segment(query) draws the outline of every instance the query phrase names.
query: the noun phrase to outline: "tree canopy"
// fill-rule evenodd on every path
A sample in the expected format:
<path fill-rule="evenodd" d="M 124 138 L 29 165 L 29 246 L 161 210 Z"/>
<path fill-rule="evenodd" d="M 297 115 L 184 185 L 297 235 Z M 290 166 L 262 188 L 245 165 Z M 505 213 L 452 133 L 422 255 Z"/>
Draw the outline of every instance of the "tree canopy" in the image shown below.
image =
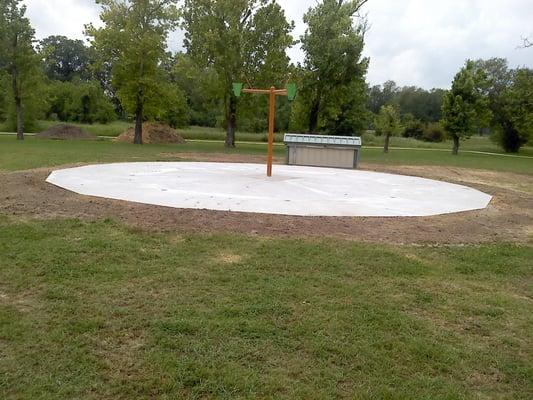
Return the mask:
<path fill-rule="evenodd" d="M 454 141 L 453 152 L 454 156 L 458 154 L 460 138 L 468 138 L 481 126 L 486 126 L 490 117 L 490 111 L 488 107 L 488 97 L 485 95 L 487 84 L 486 76 L 483 71 L 475 68 L 475 63 L 469 60 L 454 78 L 451 89 L 444 97 L 442 112 L 443 117 L 442 124 Z"/>
<path fill-rule="evenodd" d="M 491 126 L 495 140 L 508 152 L 517 152 L 531 137 L 531 125 L 525 122 L 532 119 L 533 109 L 532 95 L 533 91 L 531 80 L 533 70 L 527 69 L 509 69 L 507 59 L 493 58 L 486 60 L 479 60 L 475 61 L 475 67 L 485 74 L 487 83 L 485 92 L 488 99 L 488 104 L 492 114 Z"/>
<path fill-rule="evenodd" d="M 87 27 L 86 32 L 92 39 L 92 43 L 98 56 L 97 62 L 101 64 L 112 62 L 112 84 L 116 89 L 117 95 L 124 109 L 135 116 L 135 143 L 142 144 L 142 123 L 146 115 L 159 115 L 161 106 L 168 100 L 180 95 L 176 90 L 168 85 L 168 78 L 160 63 L 167 56 L 166 43 L 169 32 L 178 24 L 178 14 L 175 0 L 98 0 L 102 8 L 100 17 L 105 27 L 95 28 L 92 24 Z"/>
<path fill-rule="evenodd" d="M 395 136 L 399 134 L 401 130 L 401 126 L 399 114 L 397 110 L 394 106 L 390 105 L 383 105 L 375 120 L 376 134 L 385 136 L 384 148 L 384 152 L 388 153 L 389 151 L 390 136 Z"/>
<path fill-rule="evenodd" d="M 75 78 L 83 80 L 89 80 L 91 76 L 90 72 L 91 56 L 90 48 L 85 45 L 83 41 L 70 39 L 64 36 L 57 36 L 53 35 L 41 40 L 39 45 L 43 68 L 45 74 L 50 80 L 71 81 Z"/>
<path fill-rule="evenodd" d="M 388 81 L 381 85 L 375 85 L 370 88 L 368 94 L 368 106 L 369 110 L 377 114 L 383 105 L 392 104 L 396 105 L 399 109 L 401 115 L 411 114 L 414 118 L 425 123 L 439 121 L 441 118 L 441 112 L 443 97 L 446 91 L 445 90 L 436 88 L 429 90 L 413 86 L 398 87 L 394 81 Z"/>
<path fill-rule="evenodd" d="M 232 90 L 232 82 L 244 82 L 250 85 L 279 85 L 285 84 L 289 61 L 286 51 L 294 42 L 290 34 L 294 24 L 287 22 L 284 11 L 275 0 L 185 0 L 182 9 L 183 22 L 182 26 L 185 31 L 185 45 L 188 55 L 202 68 L 212 68 L 216 73 L 220 82 L 220 96 L 223 100 L 225 123 L 227 131 L 225 145 L 229 147 L 235 147 L 235 132 L 237 121 L 237 100 Z"/>
<path fill-rule="evenodd" d="M 368 66 L 368 59 L 362 57 L 366 19 L 358 18 L 358 13 L 367 0 L 323 0 L 304 15 L 304 21 L 307 25 L 306 33 L 301 37 L 302 48 L 305 54 L 303 78 L 300 98 L 307 115 L 309 131 L 316 131 L 325 125 L 321 120 L 335 121 L 340 118 L 345 121 L 350 116 L 343 107 L 348 103 L 357 108 L 366 103 L 366 94 L 361 89 L 366 88 L 365 77 Z"/>
<path fill-rule="evenodd" d="M 24 126 L 38 115 L 41 98 L 40 90 L 42 78 L 37 55 L 33 46 L 34 40 L 34 31 L 30 24 L 29 20 L 26 16 L 26 6 L 22 4 L 20 0 L 5 0 L 0 3 L 0 66 L 8 82 L 5 86 L 7 90 L 5 101 L 8 112 L 8 117 L 16 128 L 18 140 L 24 139 Z"/>

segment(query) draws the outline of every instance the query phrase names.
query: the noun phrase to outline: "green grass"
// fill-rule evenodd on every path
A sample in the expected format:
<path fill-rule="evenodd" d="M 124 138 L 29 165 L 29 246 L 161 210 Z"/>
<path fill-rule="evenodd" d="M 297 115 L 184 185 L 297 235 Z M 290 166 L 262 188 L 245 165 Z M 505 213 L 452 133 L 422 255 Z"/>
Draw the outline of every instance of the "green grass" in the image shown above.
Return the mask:
<path fill-rule="evenodd" d="M 133 122 L 119 121 L 108 124 L 84 124 L 72 123 L 75 125 L 97 136 L 112 137 L 116 137 L 127 129 L 133 126 Z M 219 128 L 192 126 L 191 127 L 177 130 L 185 139 L 196 140 L 224 141 L 225 137 L 225 132 Z M 469 139 L 461 142 L 461 150 L 478 151 L 505 154 L 501 148 L 491 141 L 489 137 L 474 136 Z M 449 150 L 452 146 L 452 141 L 448 141 L 441 143 L 431 143 L 413 139 L 411 138 L 393 137 L 390 144 L 394 147 L 421 148 L 432 149 L 444 149 Z M 267 133 L 236 132 L 237 141 L 250 142 L 267 142 Z M 363 135 L 363 142 L 365 146 L 376 147 L 382 147 L 384 142 L 384 138 L 376 136 L 369 131 Z M 56 121 L 38 121 L 36 128 L 33 131 L 39 132 L 61 123 Z M 526 146 L 521 149 L 519 154 L 523 156 L 533 156 L 533 146 Z M 283 142 L 283 133 L 275 133 L 275 142 L 279 143 Z M 0 132 L 6 131 L 6 125 L 0 122 Z"/>
<path fill-rule="evenodd" d="M 97 136 L 112 137 L 116 137 L 129 128 L 134 126 L 134 122 L 122 121 L 115 121 L 108 124 L 85 124 L 68 122 L 69 124 L 77 126 Z M 225 131 L 219 128 L 193 126 L 183 129 L 178 129 L 179 133 L 186 139 L 205 140 L 212 140 L 223 141 L 225 138 Z M 257 142 L 267 142 L 268 138 L 266 133 L 237 132 L 238 141 Z M 30 133 L 37 133 L 64 122 L 42 120 L 37 122 L 35 128 L 28 131 Z M 0 132 L 8 132 L 9 130 L 6 123 L 0 123 Z M 275 134 L 275 141 L 279 142 L 283 142 L 283 134 Z"/>
<path fill-rule="evenodd" d="M 22 142 L 16 141 L 14 137 L 0 135 L 0 170 L 18 170 L 82 162 L 155 161 L 168 161 L 181 159 L 180 153 L 187 152 L 216 152 L 250 154 L 266 154 L 266 144 L 239 143 L 236 149 L 226 150 L 220 142 L 189 142 L 184 145 L 150 145 L 136 146 L 124 143 L 117 143 L 106 140 L 94 141 L 71 141 L 45 140 L 28 137 Z M 457 156 L 452 156 L 448 151 L 428 151 L 423 149 L 401 150 L 392 149 L 388 155 L 383 154 L 382 150 L 378 148 L 364 148 L 361 157 L 362 162 L 396 165 L 437 165 L 484 169 L 533 174 L 533 158 L 515 158 L 496 155 L 487 155 L 464 152 Z M 280 157 L 284 156 L 285 150 L 283 145 L 277 145 L 275 149 L 275 154 Z"/>
<path fill-rule="evenodd" d="M 132 230 L 112 221 L 86 222 L 67 220 L 18 222 L 0 216 L 0 399 L 67 399 L 78 398 L 171 399 L 234 399 L 245 398 L 300 399 L 351 398 L 372 399 L 531 399 L 533 391 L 532 247 L 507 244 L 455 247 L 419 247 L 367 245 L 341 241 L 328 241 L 256 239 L 233 235 L 197 235 L 153 234 Z"/>
<path fill-rule="evenodd" d="M 80 141 L 46 140 L 28 137 L 23 142 L 17 141 L 14 137 L 6 136 L 0 136 L 0 170 L 18 170 L 74 163 L 91 163 L 131 161 L 169 161 L 181 159 L 180 153 L 187 152 L 208 152 L 231 153 L 264 154 L 266 148 L 262 145 L 246 144 L 239 145 L 237 149 L 225 149 L 222 143 L 200 142 L 192 142 L 182 145 L 146 145 L 138 146 L 126 143 L 118 143 L 106 140 L 92 141 Z"/>
<path fill-rule="evenodd" d="M 437 247 L 390 246 L 334 240 L 252 238 L 247 236 L 152 233 L 130 228 L 113 221 L 37 220 L 0 215 L 0 399 L 116 399 L 314 399 L 335 398 L 358 399 L 529 399 L 533 397 L 533 317 L 532 308 L 533 246 L 504 243 L 479 246 Z M 189 142 L 184 145 L 133 145 L 106 140 L 90 141 L 40 140 L 29 136 L 23 143 L 10 136 L 0 136 L 0 172 L 77 163 L 170 160 L 181 160 L 186 152 L 220 152 L 244 154 L 265 154 L 265 144 L 240 143 L 236 149 L 226 150 L 220 142 Z M 393 149 L 385 156 L 379 148 L 363 148 L 362 162 L 373 164 L 454 166 L 533 174 L 533 159 L 464 152 L 455 158 L 447 151 L 427 151 L 424 143 L 395 138 L 395 146 L 423 148 L 406 150 Z M 219 140 L 220 131 L 193 127 L 184 135 L 189 138 Z M 486 138 L 474 138 L 462 145 L 465 150 L 497 152 Z M 106 131 L 109 135 L 124 128 L 117 123 Z M 379 138 L 368 137 L 364 143 L 379 145 Z M 275 146 L 276 156 L 284 155 L 284 146 Z M 433 149 L 446 148 L 447 144 L 430 145 Z"/>
<path fill-rule="evenodd" d="M 180 134 L 186 139 L 197 140 L 206 140 L 225 141 L 225 131 L 218 128 L 192 126 L 185 129 L 179 129 Z M 267 133 L 236 132 L 236 138 L 238 141 L 249 142 L 268 142 L 268 137 Z M 284 135 L 281 133 L 276 133 L 274 136 L 274 142 L 282 143 Z"/>
<path fill-rule="evenodd" d="M 481 169 L 529 174 L 533 174 L 533 158 L 514 158 L 497 155 L 477 154 L 464 151 L 457 156 L 453 156 L 450 152 L 438 151 L 429 151 L 424 149 L 400 150 L 391 149 L 390 154 L 383 154 L 381 149 L 368 149 L 363 148 L 361 155 L 361 161 L 367 163 L 374 164 L 403 165 L 451 166 L 472 169 Z"/>
<path fill-rule="evenodd" d="M 97 136 L 106 136 L 115 137 L 119 135 L 128 128 L 133 126 L 133 124 L 125 121 L 116 121 L 106 124 L 89 124 L 73 123 L 69 122 L 69 124 L 77 126 Z M 63 122 L 55 121 L 46 121 L 42 120 L 37 122 L 35 128 L 30 130 L 30 133 L 41 132 Z M 0 132 L 7 132 L 9 131 L 5 123 L 0 123 Z"/>

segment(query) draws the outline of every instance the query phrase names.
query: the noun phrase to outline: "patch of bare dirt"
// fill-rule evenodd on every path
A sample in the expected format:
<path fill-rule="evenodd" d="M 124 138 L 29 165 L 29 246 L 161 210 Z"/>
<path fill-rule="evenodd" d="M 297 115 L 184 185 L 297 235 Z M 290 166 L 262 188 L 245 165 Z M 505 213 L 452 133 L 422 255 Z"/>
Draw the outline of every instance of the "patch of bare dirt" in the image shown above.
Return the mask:
<path fill-rule="evenodd" d="M 238 263 L 242 260 L 242 256 L 231 252 L 224 252 L 220 253 L 216 259 L 216 260 L 225 264 L 234 264 Z"/>
<path fill-rule="evenodd" d="M 176 130 L 167 125 L 159 123 L 148 122 L 143 124 L 142 139 L 143 143 L 150 144 L 168 144 L 166 143 L 180 144 L 185 143 L 185 140 L 180 136 Z M 116 141 L 123 142 L 133 143 L 134 139 L 134 128 L 129 128 L 115 139 Z"/>
<path fill-rule="evenodd" d="M 499 241 L 529 242 L 533 228 L 533 176 L 480 170 L 476 171 L 452 167 L 392 166 L 363 165 L 364 169 L 418 176 L 467 185 L 491 194 L 494 198 L 489 207 L 483 210 L 429 217 L 305 217 L 169 208 L 79 195 L 46 183 L 45 179 L 53 168 L 48 168 L 0 174 L 0 213 L 23 218 L 59 218 L 63 217 L 87 219 L 113 218 L 135 227 L 147 230 L 173 232 L 177 235 L 191 232 L 200 233 L 238 233 L 268 237 L 296 237 L 341 238 L 357 241 L 405 244 L 451 244 L 487 243 Z M 200 161 L 263 162 L 263 157 L 222 154 L 206 154 L 192 153 L 179 155 L 185 159 Z"/>
<path fill-rule="evenodd" d="M 68 124 L 59 124 L 37 134 L 36 133 L 36 137 L 46 139 L 57 139 L 61 140 L 78 139 L 95 139 L 97 138 L 93 135 L 76 126 Z"/>

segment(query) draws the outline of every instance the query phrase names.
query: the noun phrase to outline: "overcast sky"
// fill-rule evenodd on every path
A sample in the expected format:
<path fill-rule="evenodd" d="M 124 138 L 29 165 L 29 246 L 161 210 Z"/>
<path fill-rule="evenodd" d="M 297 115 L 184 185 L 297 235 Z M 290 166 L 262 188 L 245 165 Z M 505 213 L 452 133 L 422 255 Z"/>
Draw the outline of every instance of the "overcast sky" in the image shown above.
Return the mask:
<path fill-rule="evenodd" d="M 439 87 L 447 88 L 455 74 L 467 58 L 478 58 L 501 57 L 507 58 L 513 67 L 524 66 L 533 67 L 533 49 L 517 49 L 523 36 L 533 37 L 533 0 L 370 0 L 365 8 L 371 27 L 366 39 L 365 54 L 371 58 L 368 78 L 369 84 L 378 84 L 390 79 L 394 80 L 400 85 L 414 85 L 426 88 Z M 59 34 L 74 38 L 83 38 L 83 24 L 98 21 L 98 7 L 93 0 L 24 0 L 28 7 L 28 14 L 39 38 Z M 316 0 L 277 0 L 286 10 L 288 18 L 294 20 L 296 25 L 293 35 L 296 39 L 306 30 L 301 17 L 309 7 L 316 4 Z M 181 34 L 174 34 L 170 40 L 170 47 L 174 50 L 181 48 Z M 302 62 L 303 56 L 297 47 L 290 50 L 291 59 Z"/>

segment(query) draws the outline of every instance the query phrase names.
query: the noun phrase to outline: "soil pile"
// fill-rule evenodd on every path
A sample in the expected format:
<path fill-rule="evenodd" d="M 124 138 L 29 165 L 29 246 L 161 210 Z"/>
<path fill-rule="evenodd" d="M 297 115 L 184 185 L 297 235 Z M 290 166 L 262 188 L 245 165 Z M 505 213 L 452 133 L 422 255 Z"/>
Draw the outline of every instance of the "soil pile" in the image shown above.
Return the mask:
<path fill-rule="evenodd" d="M 75 139 L 95 139 L 97 138 L 93 135 L 76 126 L 68 124 L 59 124 L 37 134 L 36 133 L 36 137 L 46 139 L 58 139 L 62 140 Z"/>
<path fill-rule="evenodd" d="M 169 143 L 180 144 L 185 143 L 185 140 L 180 136 L 176 130 L 167 125 L 159 123 L 144 123 L 143 128 L 142 137 L 143 143 L 164 144 Z M 133 143 L 134 137 L 134 128 L 132 127 L 127 130 L 117 137 L 115 141 Z"/>

